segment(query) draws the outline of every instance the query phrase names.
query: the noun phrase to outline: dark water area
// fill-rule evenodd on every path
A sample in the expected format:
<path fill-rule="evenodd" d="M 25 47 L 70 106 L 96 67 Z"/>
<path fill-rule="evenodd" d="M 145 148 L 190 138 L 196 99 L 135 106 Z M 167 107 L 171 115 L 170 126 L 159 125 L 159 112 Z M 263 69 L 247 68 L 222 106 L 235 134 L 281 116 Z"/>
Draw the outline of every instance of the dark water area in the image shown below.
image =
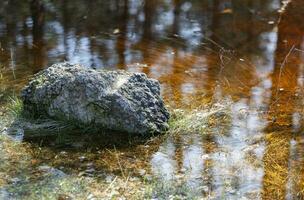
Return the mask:
<path fill-rule="evenodd" d="M 197 195 L 209 199 L 304 199 L 304 138 L 303 134 L 304 36 L 304 0 L 283 1 L 279 0 L 133 0 L 94 1 L 78 0 L 45 1 L 35 0 L 30 1 L 4 0 L 0 2 L 0 107 L 8 96 L 17 94 L 33 74 L 54 63 L 66 61 L 73 63 L 80 63 L 88 67 L 99 69 L 122 69 L 133 72 L 142 72 L 160 81 L 165 102 L 173 108 L 184 109 L 194 109 L 208 103 L 212 104 L 228 98 L 232 101 L 231 110 L 232 116 L 231 125 L 224 135 L 215 132 L 207 136 L 192 134 L 182 134 L 177 136 L 157 137 L 151 140 L 131 139 L 126 136 L 116 143 L 104 140 L 104 136 L 80 135 L 72 133 L 64 138 L 55 133 L 52 137 L 24 137 L 24 142 L 29 143 L 34 155 L 37 166 L 42 162 L 57 168 L 65 167 L 64 171 L 68 173 L 78 173 L 82 167 L 74 161 L 80 159 L 93 164 L 97 170 L 121 174 L 121 164 L 126 172 L 137 176 L 140 170 L 144 169 L 156 177 L 161 177 L 167 181 L 177 180 L 182 176 L 188 186 L 194 189 Z M 121 160 L 117 164 L 117 154 Z"/>

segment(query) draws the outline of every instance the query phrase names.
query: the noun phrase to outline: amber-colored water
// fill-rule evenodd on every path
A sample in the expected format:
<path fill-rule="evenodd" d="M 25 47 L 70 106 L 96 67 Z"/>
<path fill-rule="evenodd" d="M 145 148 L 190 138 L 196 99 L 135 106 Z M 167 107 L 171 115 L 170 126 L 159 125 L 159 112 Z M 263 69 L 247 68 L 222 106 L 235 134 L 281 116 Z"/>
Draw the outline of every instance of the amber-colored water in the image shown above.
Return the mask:
<path fill-rule="evenodd" d="M 0 102 L 4 102 L 6 97 L 18 92 L 32 74 L 53 63 L 65 61 L 80 63 L 92 68 L 123 69 L 130 71 L 143 72 L 161 82 L 164 99 L 172 108 L 192 109 L 210 102 L 216 102 L 229 97 L 233 100 L 231 128 L 224 134 L 213 133 L 206 136 L 187 134 L 163 138 L 159 137 L 150 141 L 133 139 L 113 142 L 105 140 L 103 136 L 78 136 L 74 134 L 67 138 L 49 137 L 24 137 L 24 143 L 30 143 L 34 153 L 38 148 L 41 153 L 35 155 L 35 165 L 46 163 L 57 168 L 63 167 L 66 173 L 78 173 L 82 168 L 74 161 L 85 155 L 85 162 L 93 163 L 98 172 L 103 171 L 121 174 L 121 164 L 125 173 L 137 175 L 139 170 L 145 169 L 155 177 L 161 176 L 167 181 L 183 178 L 189 186 L 195 190 L 197 196 L 215 199 L 304 199 L 304 139 L 303 132 L 304 20 L 304 1 L 300 0 L 283 1 L 277 0 L 151 0 L 90 1 L 80 0 L 45 1 L 33 0 L 31 4 L 26 1 L 0 1 L 0 8 Z"/>

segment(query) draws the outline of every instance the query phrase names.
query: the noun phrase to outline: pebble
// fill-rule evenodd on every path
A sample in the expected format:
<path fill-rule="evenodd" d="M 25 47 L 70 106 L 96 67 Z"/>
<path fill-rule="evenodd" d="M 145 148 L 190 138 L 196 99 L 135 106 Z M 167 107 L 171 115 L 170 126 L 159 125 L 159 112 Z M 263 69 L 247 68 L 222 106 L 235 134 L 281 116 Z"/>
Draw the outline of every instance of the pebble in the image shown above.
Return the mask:
<path fill-rule="evenodd" d="M 268 21 L 268 24 L 271 25 L 275 23 L 274 21 Z"/>
<path fill-rule="evenodd" d="M 209 191 L 209 187 L 207 186 L 202 186 L 202 188 L 201 188 L 203 192 L 208 193 Z"/>
<path fill-rule="evenodd" d="M 120 31 L 117 27 L 115 30 L 114 28 L 113 34 L 119 34 L 120 32 Z"/>
<path fill-rule="evenodd" d="M 86 157 L 84 156 L 80 156 L 79 159 L 82 163 L 83 162 L 86 160 Z"/>
<path fill-rule="evenodd" d="M 139 169 L 138 172 L 140 176 L 144 176 L 146 174 L 146 170 L 142 169 Z"/>
<path fill-rule="evenodd" d="M 20 179 L 16 177 L 14 178 L 13 178 L 9 181 L 13 184 L 17 184 L 17 183 L 21 182 L 21 179 Z"/>
<path fill-rule="evenodd" d="M 96 199 L 93 194 L 89 194 L 87 197 L 87 200 L 95 200 Z"/>
<path fill-rule="evenodd" d="M 95 169 L 93 168 L 88 168 L 90 169 L 86 169 L 85 172 L 87 173 L 91 173 L 95 172 Z"/>
<path fill-rule="evenodd" d="M 107 175 L 105 179 L 107 183 L 111 183 L 113 181 L 114 177 L 110 175 Z"/>
<path fill-rule="evenodd" d="M 188 170 L 185 168 L 181 168 L 180 172 L 181 171 L 183 173 L 184 173 Z"/>
<path fill-rule="evenodd" d="M 141 180 L 137 177 L 132 177 L 130 178 L 129 179 L 130 182 L 136 182 Z"/>
<path fill-rule="evenodd" d="M 57 177 L 62 177 L 66 175 L 66 174 L 58 169 L 45 165 L 41 165 L 43 166 L 39 166 L 38 169 L 40 171 L 44 173 L 44 175 L 48 175 L 49 177 L 49 175 Z"/>
<path fill-rule="evenodd" d="M 83 170 L 82 172 L 79 172 L 78 175 L 80 177 L 85 175 L 86 174 Z"/>
<path fill-rule="evenodd" d="M 234 189 L 230 189 L 227 191 L 231 194 L 235 194 L 236 192 L 236 190 Z"/>
<path fill-rule="evenodd" d="M 58 200 L 71 200 L 73 199 L 69 196 L 64 194 L 60 194 L 58 197 Z"/>
<path fill-rule="evenodd" d="M 209 159 L 209 155 L 208 154 L 204 154 L 203 156 L 202 154 L 202 159 L 204 160 Z"/>

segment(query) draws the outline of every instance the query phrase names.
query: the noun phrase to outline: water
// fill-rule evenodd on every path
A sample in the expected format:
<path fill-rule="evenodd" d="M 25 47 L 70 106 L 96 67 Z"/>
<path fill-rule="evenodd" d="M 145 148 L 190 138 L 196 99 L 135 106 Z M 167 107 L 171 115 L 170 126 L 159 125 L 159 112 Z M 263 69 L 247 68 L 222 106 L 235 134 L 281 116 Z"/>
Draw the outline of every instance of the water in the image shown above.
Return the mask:
<path fill-rule="evenodd" d="M 206 136 L 185 133 L 177 136 L 159 137 L 150 140 L 124 137 L 113 141 L 105 140 L 103 136 L 80 135 L 73 133 L 63 138 L 59 135 L 32 137 L 25 136 L 23 139 L 35 160 L 35 165 L 46 164 L 56 168 L 63 168 L 64 173 L 77 174 L 86 169 L 86 164 L 93 163 L 95 170 L 93 176 L 99 173 L 111 173 L 122 176 L 140 176 L 142 169 L 165 182 L 181 182 L 193 190 L 194 195 L 214 199 L 303 199 L 304 188 L 303 163 L 303 130 L 304 24 L 302 20 L 304 16 L 304 2 L 300 0 L 283 1 L 277 0 L 219 0 L 215 1 L 199 0 L 169 0 L 141 1 L 129 0 L 105 1 L 68 0 L 55 2 L 34 0 L 32 4 L 26 1 L 0 1 L 0 101 L 3 105 L 8 95 L 17 94 L 31 75 L 53 63 L 65 61 L 82 64 L 97 69 L 124 69 L 130 71 L 143 72 L 161 82 L 164 99 L 172 108 L 191 109 L 228 98 L 232 99 L 230 126 L 221 133 L 216 129 L 212 129 Z"/>

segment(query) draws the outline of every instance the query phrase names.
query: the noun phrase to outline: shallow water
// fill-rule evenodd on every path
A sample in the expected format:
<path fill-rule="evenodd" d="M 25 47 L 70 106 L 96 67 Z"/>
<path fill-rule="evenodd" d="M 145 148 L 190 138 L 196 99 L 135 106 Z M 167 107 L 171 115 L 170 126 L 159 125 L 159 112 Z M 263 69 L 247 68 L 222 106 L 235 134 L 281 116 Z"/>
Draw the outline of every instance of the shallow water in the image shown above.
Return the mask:
<path fill-rule="evenodd" d="M 158 79 L 162 86 L 162 93 L 167 104 L 173 108 L 186 109 L 193 109 L 208 103 L 212 104 L 228 98 L 232 100 L 230 108 L 232 114 L 229 128 L 220 129 L 216 128 L 203 135 L 186 133 L 165 137 L 159 137 L 150 140 L 124 137 L 116 140 L 105 140 L 103 136 L 82 135 L 72 132 L 64 136 L 56 133 L 51 136 L 27 136 L 19 133 L 19 138 L 26 144 L 33 158 L 33 166 L 48 165 L 70 174 L 80 174 L 96 177 L 101 173 L 111 173 L 122 176 L 142 176 L 144 168 L 145 173 L 166 182 L 176 182 L 180 181 L 193 190 L 193 194 L 212 199 L 304 199 L 304 185 L 303 113 L 304 41 L 304 2 L 300 0 L 283 1 L 277 0 L 219 0 L 215 1 L 199 0 L 149 0 L 87 1 L 83 0 L 45 1 L 34 0 L 32 4 L 25 1 L 0 1 L 0 102 L 3 106 L 7 96 L 17 94 L 26 83 L 31 75 L 53 63 L 65 61 L 80 63 L 92 68 L 121 69 L 145 73 L 150 77 Z M 94 169 L 86 172 L 89 163 Z"/>

